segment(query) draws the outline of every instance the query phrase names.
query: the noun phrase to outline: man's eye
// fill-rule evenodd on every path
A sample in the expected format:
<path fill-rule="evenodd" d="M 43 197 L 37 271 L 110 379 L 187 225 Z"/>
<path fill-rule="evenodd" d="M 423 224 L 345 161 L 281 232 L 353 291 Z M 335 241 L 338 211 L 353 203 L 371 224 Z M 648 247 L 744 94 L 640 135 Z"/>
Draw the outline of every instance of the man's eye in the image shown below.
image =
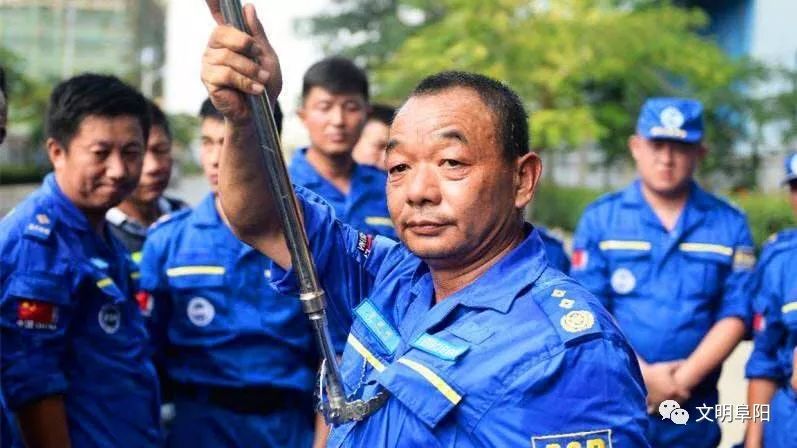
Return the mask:
<path fill-rule="evenodd" d="M 456 160 L 450 159 L 444 159 L 442 162 L 443 165 L 450 167 L 456 167 L 463 166 L 461 165 L 463 164 Z"/>
<path fill-rule="evenodd" d="M 389 174 L 398 174 L 405 171 L 409 168 L 408 165 L 404 164 L 397 164 L 388 170 Z"/>

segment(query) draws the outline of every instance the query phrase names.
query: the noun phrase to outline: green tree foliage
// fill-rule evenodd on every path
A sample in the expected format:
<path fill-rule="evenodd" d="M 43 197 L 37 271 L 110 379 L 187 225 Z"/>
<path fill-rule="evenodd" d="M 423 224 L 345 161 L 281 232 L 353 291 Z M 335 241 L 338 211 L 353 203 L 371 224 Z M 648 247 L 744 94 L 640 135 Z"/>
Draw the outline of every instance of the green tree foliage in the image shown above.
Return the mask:
<path fill-rule="evenodd" d="M 23 58 L 0 45 L 0 63 L 6 72 L 9 103 L 9 126 L 14 128 L 18 131 L 28 135 L 31 142 L 38 144 L 43 141 L 44 131 L 44 117 L 52 88 L 56 80 L 45 80 L 37 79 L 26 74 Z M 32 153 L 30 162 L 36 158 Z"/>
<path fill-rule="evenodd" d="M 335 49 L 356 57 L 363 57 L 373 72 L 377 96 L 382 100 L 399 102 L 422 77 L 448 68 L 475 71 L 503 80 L 520 93 L 532 115 L 532 144 L 536 149 L 569 150 L 597 141 L 607 164 L 626 154 L 626 138 L 632 133 L 639 106 L 647 96 L 659 95 L 689 95 L 703 100 L 707 107 L 708 142 L 712 150 L 707 169 L 727 168 L 732 143 L 745 135 L 745 118 L 754 102 L 743 96 L 739 86 L 763 76 L 763 69 L 748 61 L 732 61 L 709 39 L 697 33 L 707 25 L 707 17 L 700 9 L 685 9 L 664 1 L 578 0 L 439 0 L 434 3 L 416 0 L 338 0 L 338 10 L 310 21 L 310 30 L 324 38 Z M 409 25 L 398 19 L 404 9 L 423 19 Z M 355 43 L 345 46 L 346 39 Z"/>

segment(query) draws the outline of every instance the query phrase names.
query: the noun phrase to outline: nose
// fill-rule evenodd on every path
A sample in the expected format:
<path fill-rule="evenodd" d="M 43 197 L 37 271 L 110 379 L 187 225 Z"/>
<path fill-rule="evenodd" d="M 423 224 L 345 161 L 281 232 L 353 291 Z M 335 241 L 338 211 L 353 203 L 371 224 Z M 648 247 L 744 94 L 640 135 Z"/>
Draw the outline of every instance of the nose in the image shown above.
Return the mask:
<path fill-rule="evenodd" d="M 657 152 L 657 157 L 660 162 L 669 165 L 673 164 L 674 160 L 674 154 L 676 149 L 673 143 L 667 142 L 663 142 L 659 148 Z"/>
<path fill-rule="evenodd" d="M 123 179 L 127 173 L 127 168 L 122 156 L 119 152 L 115 151 L 106 159 L 106 176 L 116 181 Z"/>
<path fill-rule="evenodd" d="M 440 202 L 440 195 L 439 180 L 434 168 L 424 165 L 419 165 L 409 172 L 409 178 L 405 184 L 406 192 L 407 203 L 414 206 L 420 206 L 436 204 Z"/>
<path fill-rule="evenodd" d="M 342 125 L 344 121 L 343 116 L 344 118 L 344 111 L 343 106 L 339 105 L 334 107 L 330 110 L 330 122 L 334 125 Z"/>
<path fill-rule="evenodd" d="M 219 142 L 212 145 L 212 147 L 208 155 L 209 161 L 213 167 L 218 167 L 219 163 L 220 155 L 222 149 L 223 143 Z"/>

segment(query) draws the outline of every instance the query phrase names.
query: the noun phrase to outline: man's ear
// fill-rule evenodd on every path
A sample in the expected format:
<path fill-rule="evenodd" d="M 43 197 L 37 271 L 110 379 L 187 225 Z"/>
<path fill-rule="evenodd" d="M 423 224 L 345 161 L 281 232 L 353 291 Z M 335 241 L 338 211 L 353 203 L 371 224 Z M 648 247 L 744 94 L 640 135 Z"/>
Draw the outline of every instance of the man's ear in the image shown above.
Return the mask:
<path fill-rule="evenodd" d="M 515 207 L 521 209 L 525 208 L 528 203 L 532 200 L 537 185 L 541 177 L 542 169 L 542 162 L 539 156 L 535 152 L 530 152 L 517 159 L 515 165 Z"/>
<path fill-rule="evenodd" d="M 637 158 L 638 160 L 637 153 L 640 147 L 642 137 L 636 134 L 632 134 L 628 139 L 628 144 L 629 151 L 632 157 L 636 162 Z"/>
<path fill-rule="evenodd" d="M 56 171 L 61 168 L 65 165 L 68 153 L 65 147 L 59 142 L 53 138 L 48 138 L 46 142 L 46 146 L 49 160 L 53 166 Z"/>

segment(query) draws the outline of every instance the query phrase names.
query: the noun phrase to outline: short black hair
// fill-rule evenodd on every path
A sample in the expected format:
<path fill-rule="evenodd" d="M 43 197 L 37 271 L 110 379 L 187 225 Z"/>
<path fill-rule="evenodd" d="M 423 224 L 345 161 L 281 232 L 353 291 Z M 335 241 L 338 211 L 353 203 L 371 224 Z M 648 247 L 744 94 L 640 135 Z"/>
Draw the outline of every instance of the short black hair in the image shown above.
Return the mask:
<path fill-rule="evenodd" d="M 392 125 L 392 121 L 395 114 L 395 107 L 382 104 L 375 103 L 371 105 L 371 112 L 369 113 L 368 120 L 375 120 L 383 123 L 388 126 Z"/>
<path fill-rule="evenodd" d="M 458 71 L 446 71 L 426 77 L 412 91 L 409 98 L 434 94 L 459 87 L 472 90 L 477 93 L 484 103 L 492 113 L 496 126 L 496 134 L 500 140 L 502 147 L 502 154 L 507 161 L 513 161 L 529 152 L 530 139 L 528 121 L 528 115 L 519 96 L 510 88 L 501 82 L 480 74 Z"/>
<path fill-rule="evenodd" d="M 55 87 L 50 97 L 46 123 L 46 135 L 62 144 L 66 150 L 83 120 L 89 116 L 110 117 L 131 116 L 137 119 L 141 126 L 145 144 L 148 137 L 150 124 L 150 114 L 146 98 L 134 88 L 125 83 L 115 76 L 89 73 L 73 77 L 62 82 Z"/>
<path fill-rule="evenodd" d="M 172 135 L 169 122 L 167 116 L 157 104 L 153 101 L 149 100 L 148 105 L 150 116 L 150 128 L 157 127 L 162 128 L 165 133 L 170 140 L 172 139 Z"/>
<path fill-rule="evenodd" d="M 303 78 L 302 99 L 306 98 L 312 88 L 319 87 L 333 94 L 361 94 L 366 101 L 369 99 L 369 86 L 366 73 L 347 58 L 339 56 L 333 56 L 321 60 L 312 65 L 306 72 Z"/>
<path fill-rule="evenodd" d="M 200 110 L 199 115 L 201 119 L 211 118 L 217 120 L 224 121 L 224 116 L 218 111 L 209 98 L 208 98 L 203 101 Z M 283 113 L 278 101 L 274 103 L 274 117 L 277 127 L 278 132 L 281 134 L 283 121 Z"/>
<path fill-rule="evenodd" d="M 115 76 L 92 73 L 85 73 L 66 80 L 57 85 L 50 96 L 50 102 L 47 112 L 47 136 L 56 140 L 67 149 L 84 119 L 91 115 L 112 118 L 128 115 L 136 118 L 141 126 L 145 144 L 149 135 L 149 111 L 146 98 L 134 88 L 128 85 Z"/>
<path fill-rule="evenodd" d="M 222 113 L 218 111 L 211 101 L 210 98 L 206 98 L 201 105 L 199 113 L 199 117 L 204 120 L 205 119 L 210 118 L 222 121 L 224 121 L 224 117 Z"/>

